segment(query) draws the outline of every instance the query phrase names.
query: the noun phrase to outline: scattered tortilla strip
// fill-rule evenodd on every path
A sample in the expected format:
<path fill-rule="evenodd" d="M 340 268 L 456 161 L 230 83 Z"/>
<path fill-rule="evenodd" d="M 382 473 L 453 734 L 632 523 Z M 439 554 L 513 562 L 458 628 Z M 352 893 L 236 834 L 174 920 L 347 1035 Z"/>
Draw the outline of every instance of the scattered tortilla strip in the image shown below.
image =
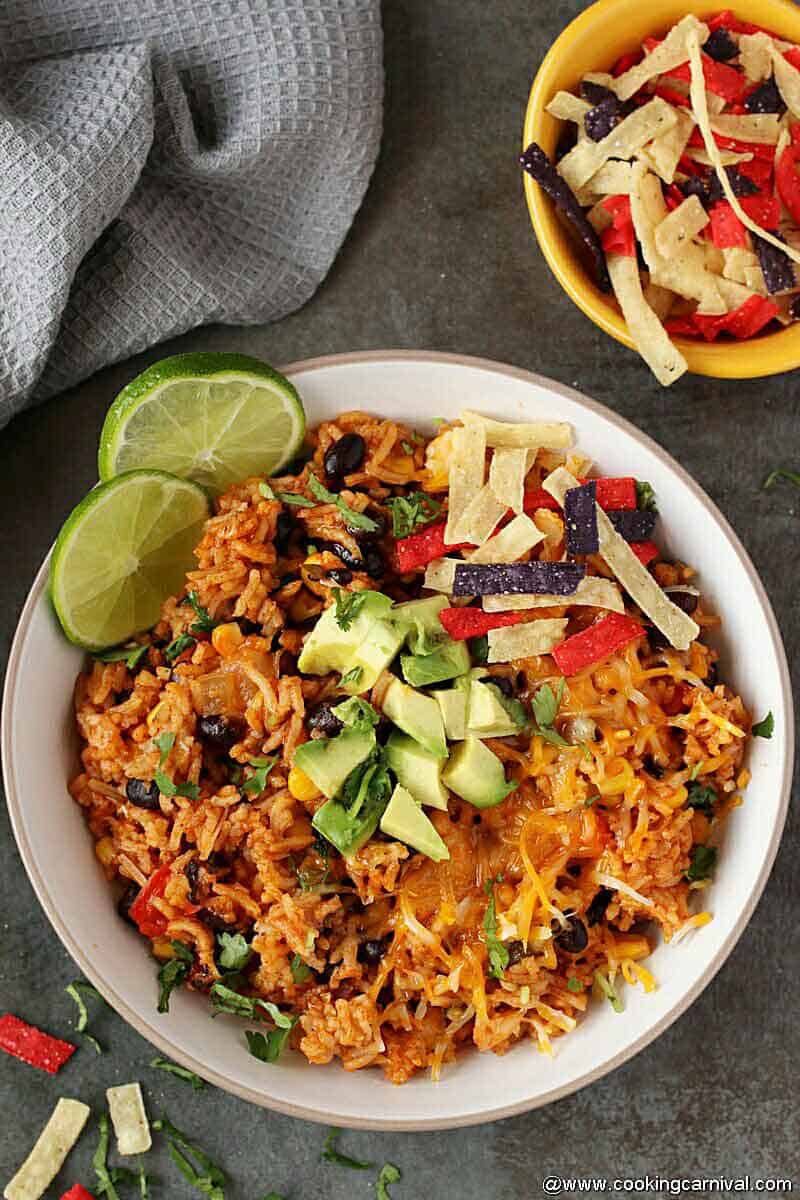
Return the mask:
<path fill-rule="evenodd" d="M 614 291 L 636 348 L 661 383 L 665 386 L 672 384 L 688 370 L 688 364 L 678 349 L 674 346 L 659 319 L 645 302 L 638 265 L 636 259 L 618 255 L 608 255 L 609 273 Z"/>
<path fill-rule="evenodd" d="M 106 1092 L 110 1115 L 117 1141 L 118 1152 L 122 1156 L 144 1153 L 151 1148 L 152 1142 L 150 1128 L 139 1082 L 131 1083 L 108 1088 Z"/>
<path fill-rule="evenodd" d="M 655 172 L 665 183 L 672 184 L 681 158 L 685 151 L 696 123 L 694 117 L 684 110 L 676 110 L 676 123 L 674 127 L 652 141 L 643 152 L 652 164 Z"/>
<path fill-rule="evenodd" d="M 607 163 L 592 176 L 586 185 L 586 190 L 598 195 L 622 195 L 630 193 L 632 184 L 632 166 L 629 162 L 613 161 Z"/>
<path fill-rule="evenodd" d="M 39 1200 L 60 1170 L 69 1152 L 77 1141 L 90 1114 L 90 1108 L 85 1104 L 74 1099 L 60 1098 L 32 1150 L 13 1178 L 6 1186 L 3 1194 L 6 1200 Z"/>
<path fill-rule="evenodd" d="M 723 248 L 721 252 L 724 261 L 722 273 L 725 279 L 731 280 L 744 285 L 748 285 L 745 273 L 747 268 L 759 268 L 757 256 L 750 250 L 740 247 Z"/>
<path fill-rule="evenodd" d="M 765 297 L 771 296 L 765 281 L 763 272 L 760 265 L 746 267 L 744 273 L 745 277 L 744 282 L 744 286 L 752 292 Z"/>
<path fill-rule="evenodd" d="M 677 123 L 676 109 L 657 97 L 625 117 L 602 141 L 594 142 L 589 139 L 578 143 L 558 164 L 558 172 L 573 190 L 583 187 L 596 172 L 611 158 L 630 159 L 649 142 L 660 136 Z"/>
<path fill-rule="evenodd" d="M 546 112 L 558 120 L 571 121 L 583 129 L 583 119 L 592 106 L 586 101 L 571 93 L 560 90 L 546 106 Z"/>
<path fill-rule="evenodd" d="M 800 73 L 775 47 L 773 42 L 771 46 L 771 56 L 775 79 L 782 98 L 792 116 L 800 118 Z"/>
<path fill-rule="evenodd" d="M 670 289 L 664 288 L 651 281 L 644 290 L 644 297 L 647 304 L 653 311 L 661 322 L 665 321 L 672 310 L 675 300 L 675 295 Z"/>
<path fill-rule="evenodd" d="M 772 39 L 764 33 L 741 35 L 739 39 L 739 64 L 743 70 L 749 82 L 754 83 L 765 81 L 772 72 Z"/>
<path fill-rule="evenodd" d="M 483 611 L 492 612 L 519 611 L 528 609 L 580 605 L 600 608 L 624 614 L 624 602 L 620 591 L 615 582 L 591 575 L 581 580 L 575 593 L 568 597 L 552 595 L 517 595 L 483 596 Z"/>
<path fill-rule="evenodd" d="M 489 485 L 485 484 L 467 507 L 458 526 L 457 542 L 468 542 L 479 547 L 490 537 L 499 522 L 506 513 L 508 506 L 497 499 Z"/>
<path fill-rule="evenodd" d="M 686 244 L 691 242 L 704 227 L 709 223 L 710 219 L 698 197 L 693 194 L 675 209 L 655 228 L 655 242 L 658 252 L 665 258 L 677 256 L 682 252 Z"/>
<path fill-rule="evenodd" d="M 707 107 L 710 115 L 715 116 L 723 113 L 727 103 L 724 97 L 717 94 L 706 89 L 706 95 Z"/>
<path fill-rule="evenodd" d="M 508 662 L 512 660 L 547 654 L 562 640 L 568 621 L 564 619 L 541 619 L 536 621 L 489 630 L 487 663 Z"/>
<path fill-rule="evenodd" d="M 664 40 L 641 62 L 635 65 L 621 75 L 610 85 L 620 100 L 630 99 L 646 83 L 657 76 L 668 73 L 686 62 L 688 58 L 688 41 L 690 36 L 696 37 L 700 45 L 709 38 L 709 27 L 692 15 L 688 15 L 675 25 Z"/>
<path fill-rule="evenodd" d="M 770 244 L 783 251 L 796 263 L 800 263 L 800 251 L 776 238 L 772 233 L 761 228 L 748 215 L 742 207 L 731 186 L 727 173 L 722 166 L 705 103 L 705 89 L 703 85 L 703 71 L 700 47 L 696 38 L 689 38 L 689 54 L 691 70 L 691 87 L 690 92 L 693 109 L 705 143 L 706 149 L 715 166 L 726 197 L 737 216 L 747 229 L 761 237 Z"/>
<path fill-rule="evenodd" d="M 720 150 L 720 159 L 724 166 L 731 166 L 752 161 L 754 157 L 753 152 L 737 152 L 729 150 Z M 707 151 L 697 147 L 687 147 L 685 151 L 686 156 L 700 165 L 709 166 L 713 165 Z"/>
<path fill-rule="evenodd" d="M 448 516 L 445 531 L 445 543 L 453 545 L 464 540 L 455 534 L 468 506 L 483 486 L 485 471 L 486 438 L 484 425 L 477 421 L 471 421 L 453 430 L 452 448 L 449 463 L 449 499 Z"/>
<path fill-rule="evenodd" d="M 598 527 L 600 546 L 600 555 L 636 604 L 677 650 L 686 650 L 699 633 L 699 626 L 685 613 L 672 602 L 643 564 L 639 561 L 627 542 L 617 533 L 605 512 L 598 506 Z M 543 481 L 542 487 L 562 505 L 567 490 L 578 485 L 578 480 L 564 468 L 560 466 Z"/>
<path fill-rule="evenodd" d="M 719 276 L 718 285 L 728 312 L 732 312 L 739 308 L 751 298 L 753 293 L 750 289 L 737 282 Z"/>
<path fill-rule="evenodd" d="M 709 120 L 711 129 L 722 136 L 755 144 L 776 144 L 780 134 L 780 118 L 776 113 L 750 115 L 734 115 L 728 114 L 710 115 Z"/>
<path fill-rule="evenodd" d="M 588 72 L 583 77 L 583 82 L 594 83 L 609 90 L 613 90 L 613 86 L 615 82 L 614 76 L 605 72 Z"/>
<path fill-rule="evenodd" d="M 529 451 L 523 448 L 500 447 L 494 451 L 489 474 L 489 486 L 495 498 L 516 513 L 522 513 L 524 506 L 524 484 L 528 469 Z"/>
<path fill-rule="evenodd" d="M 513 563 L 534 546 L 543 540 L 545 535 L 540 531 L 531 518 L 524 514 L 519 514 L 496 535 L 488 540 L 485 544 L 465 555 L 468 561 L 479 564 L 500 563 Z M 453 580 L 456 560 L 439 560 L 439 562 L 453 561 Z M 452 591 L 452 579 L 449 591 Z"/>
<path fill-rule="evenodd" d="M 448 558 L 438 558 L 427 565 L 423 586 L 430 590 L 450 594 L 452 593 L 456 567 L 461 560 Z"/>
<path fill-rule="evenodd" d="M 567 449 L 573 444 L 573 430 L 570 424 L 563 422 L 533 422 L 527 423 L 499 422 L 467 410 L 459 415 L 465 426 L 480 425 L 484 431 L 485 443 L 490 448 L 504 447 L 528 449 L 538 447 L 549 449 Z"/>

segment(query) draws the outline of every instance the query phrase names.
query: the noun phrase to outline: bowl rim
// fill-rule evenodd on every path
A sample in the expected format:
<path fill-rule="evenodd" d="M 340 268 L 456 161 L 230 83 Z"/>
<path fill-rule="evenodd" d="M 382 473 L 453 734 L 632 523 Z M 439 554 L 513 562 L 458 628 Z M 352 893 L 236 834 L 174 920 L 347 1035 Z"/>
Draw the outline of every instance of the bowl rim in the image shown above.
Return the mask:
<path fill-rule="evenodd" d="M 668 1029 L 692 1004 L 724 964 L 751 919 L 772 870 L 786 820 L 791 789 L 794 752 L 794 707 L 787 659 L 777 620 L 765 589 L 748 554 L 723 514 L 679 463 L 645 433 L 613 411 L 572 388 L 524 369 L 478 357 L 459 354 L 399 349 L 335 354 L 292 362 L 279 369 L 293 378 L 319 369 L 358 364 L 427 363 L 466 367 L 503 375 L 547 389 L 590 410 L 650 450 L 688 487 L 695 501 L 707 511 L 731 545 L 757 596 L 778 666 L 781 694 L 787 717 L 787 735 L 782 750 L 780 798 L 777 817 L 757 879 L 742 910 L 740 924 L 732 930 L 696 981 L 658 1022 L 605 1062 L 544 1094 L 452 1118 L 425 1119 L 424 1124 L 411 1120 L 376 1117 L 347 1118 L 336 1122 L 346 1128 L 391 1131 L 432 1132 L 480 1124 L 526 1113 L 576 1092 L 621 1066 Z M 20 615 L 9 655 L 0 716 L 0 752 L 9 818 L 25 870 L 48 920 L 70 956 L 111 1007 L 149 1043 L 222 1090 L 264 1108 L 320 1124 L 331 1125 L 332 1113 L 268 1097 L 221 1074 L 176 1046 L 130 1007 L 122 993 L 99 973 L 51 899 L 46 880 L 38 868 L 22 822 L 20 794 L 16 781 L 11 718 L 25 640 L 33 613 L 46 591 L 50 552 L 37 572 Z"/>
<path fill-rule="evenodd" d="M 562 225 L 552 201 L 528 174 L 523 174 L 523 187 L 530 220 L 539 246 L 552 273 L 572 302 L 599 328 L 615 340 L 638 354 L 623 317 L 593 283 L 587 270 L 571 262 L 564 248 L 565 238 L 571 236 Z M 687 361 L 690 373 L 721 379 L 762 378 L 800 368 L 800 323 L 763 336 L 741 342 L 734 340 L 716 343 L 677 337 L 671 339 Z M 561 64 L 577 39 L 590 29 L 611 24 L 631 7 L 631 0 L 596 0 L 565 27 L 553 43 L 541 63 L 531 86 L 524 119 L 522 149 L 535 141 L 547 149 L 547 126 L 552 120 L 544 109 L 556 89 L 553 81 L 559 77 Z M 797 25 L 800 43 L 800 11 L 793 0 L 759 0 L 773 12 L 785 14 Z M 722 0 L 674 0 L 682 15 L 700 8 L 713 11 L 723 7 Z M 744 10 L 749 5 L 735 2 L 731 7 Z"/>

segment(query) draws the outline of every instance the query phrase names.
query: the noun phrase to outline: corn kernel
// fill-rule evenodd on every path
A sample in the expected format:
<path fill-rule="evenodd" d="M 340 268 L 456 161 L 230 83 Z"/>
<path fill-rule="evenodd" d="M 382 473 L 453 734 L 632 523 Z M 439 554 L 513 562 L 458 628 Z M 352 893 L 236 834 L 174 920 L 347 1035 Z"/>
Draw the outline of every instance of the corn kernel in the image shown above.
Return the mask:
<path fill-rule="evenodd" d="M 303 802 L 314 799 L 321 795 L 320 791 L 309 777 L 299 767 L 294 767 L 289 771 L 288 786 L 290 793 L 294 798 Z"/>
<path fill-rule="evenodd" d="M 223 659 L 232 656 L 242 643 L 243 635 L 237 623 L 230 622 L 216 626 L 211 635 L 212 646 Z"/>
<path fill-rule="evenodd" d="M 95 853 L 98 859 L 104 867 L 110 867 L 114 859 L 115 851 L 113 841 L 110 837 L 103 837 L 98 840 L 95 845 Z"/>
<path fill-rule="evenodd" d="M 155 957 L 161 961 L 166 961 L 175 957 L 176 953 L 169 938 L 162 937 L 152 939 L 152 951 Z"/>

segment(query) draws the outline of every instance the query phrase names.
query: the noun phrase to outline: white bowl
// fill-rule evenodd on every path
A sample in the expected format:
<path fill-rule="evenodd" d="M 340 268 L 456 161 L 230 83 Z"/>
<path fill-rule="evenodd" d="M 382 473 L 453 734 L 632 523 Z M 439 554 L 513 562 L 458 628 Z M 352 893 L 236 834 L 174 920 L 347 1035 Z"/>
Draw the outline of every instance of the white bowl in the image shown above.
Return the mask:
<path fill-rule="evenodd" d="M 268 1066 L 248 1055 L 240 1023 L 224 1016 L 211 1021 L 206 1000 L 185 991 L 175 992 L 168 1016 L 156 1013 L 155 968 L 144 941 L 119 919 L 80 812 L 65 789 L 77 759 L 70 702 L 82 655 L 61 636 L 46 595 L 47 563 L 41 568 L 23 611 L 10 656 L 3 707 L 2 751 L 9 810 L 24 864 L 47 915 L 70 954 L 111 1005 L 162 1052 L 236 1095 L 291 1115 L 341 1126 L 383 1129 L 432 1130 L 497 1119 L 548 1103 L 602 1076 L 648 1044 L 685 1010 L 718 970 L 743 931 L 768 877 L 785 819 L 793 758 L 793 716 L 787 664 L 773 612 L 748 556 L 720 513 L 688 475 L 651 440 L 609 411 L 570 390 L 528 373 L 482 360 L 434 354 L 394 352 L 331 357 L 292 365 L 286 370 L 300 390 L 311 423 L 357 407 L 426 427 L 434 416 L 454 417 L 466 406 L 505 420 L 553 417 L 573 422 L 580 445 L 610 475 L 634 474 L 651 482 L 659 499 L 665 541 L 671 551 L 698 568 L 702 586 L 724 619 L 721 647 L 727 676 L 759 718 L 772 709 L 776 727 L 772 741 L 755 739 L 749 756 L 752 779 L 745 802 L 729 821 L 717 877 L 709 896 L 713 923 L 674 946 L 658 946 L 649 964 L 660 984 L 652 995 L 626 987 L 624 1015 L 616 1015 L 608 1004 L 595 1004 L 578 1029 L 558 1042 L 552 1060 L 527 1041 L 503 1057 L 467 1051 L 436 1085 L 424 1074 L 400 1088 L 389 1084 L 378 1069 L 347 1074 L 337 1065 L 311 1067 L 299 1054 L 289 1053 L 276 1065 Z"/>

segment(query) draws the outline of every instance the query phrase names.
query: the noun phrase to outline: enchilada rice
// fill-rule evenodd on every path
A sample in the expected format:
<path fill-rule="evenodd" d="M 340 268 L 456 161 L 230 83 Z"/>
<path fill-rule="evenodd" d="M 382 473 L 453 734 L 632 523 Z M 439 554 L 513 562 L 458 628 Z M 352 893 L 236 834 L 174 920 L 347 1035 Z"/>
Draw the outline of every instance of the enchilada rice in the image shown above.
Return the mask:
<path fill-rule="evenodd" d="M 689 566 L 670 560 L 652 539 L 656 516 L 651 488 L 632 479 L 595 479 L 592 464 L 549 426 L 501 426 L 469 414 L 432 437 L 365 413 L 350 411 L 308 434 L 309 459 L 278 479 L 249 478 L 217 499 L 182 592 L 165 601 L 158 625 L 119 652 L 94 659 L 76 683 L 75 707 L 82 765 L 69 790 L 84 811 L 104 873 L 120 887 L 120 911 L 149 940 L 160 968 L 162 1012 L 176 983 L 210 995 L 215 1009 L 259 1022 L 248 1033 L 249 1050 L 269 1063 L 287 1043 L 318 1065 L 337 1058 L 348 1071 L 377 1065 L 397 1084 L 423 1069 L 437 1076 L 468 1045 L 502 1054 L 522 1038 L 549 1052 L 554 1038 L 573 1029 L 591 1003 L 632 1004 L 632 989 L 658 986 L 645 962 L 660 937 L 672 942 L 711 920 L 707 894 L 726 816 L 741 800 L 751 716 L 718 674 L 717 655 L 704 638 L 717 625 Z M 397 753 L 414 741 L 411 706 L 423 701 L 442 714 L 444 755 L 424 739 L 411 748 L 443 802 L 435 803 Z M 367 749 L 343 781 L 327 786 L 309 746 L 343 746 L 361 737 Z M 376 625 L 397 635 L 377 661 Z M 466 770 L 491 782 L 480 794 L 458 772 Z M 414 798 L 408 827 L 394 811 Z"/>

